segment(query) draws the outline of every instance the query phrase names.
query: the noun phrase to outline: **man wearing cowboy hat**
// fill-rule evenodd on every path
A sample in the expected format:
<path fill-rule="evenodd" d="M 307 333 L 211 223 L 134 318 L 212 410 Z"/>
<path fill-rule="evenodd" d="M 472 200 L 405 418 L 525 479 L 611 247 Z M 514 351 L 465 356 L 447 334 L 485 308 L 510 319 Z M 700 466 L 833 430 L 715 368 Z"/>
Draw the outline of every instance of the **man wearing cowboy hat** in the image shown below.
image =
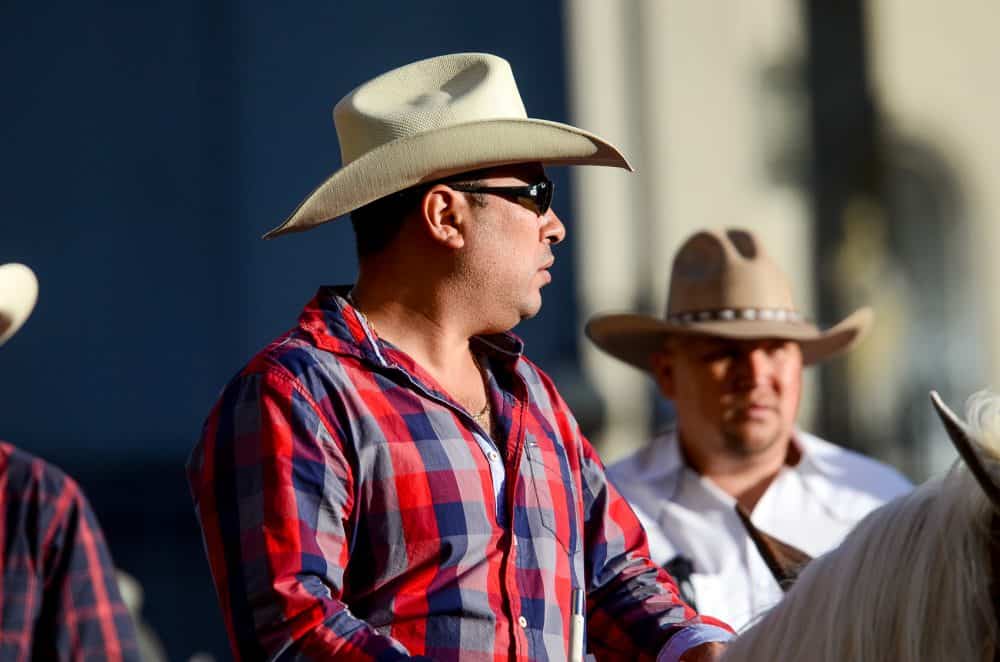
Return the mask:
<path fill-rule="evenodd" d="M 734 507 L 738 504 L 751 514 L 751 522 L 764 532 L 815 557 L 835 546 L 854 524 L 873 509 L 911 487 L 893 468 L 833 445 L 795 427 L 803 368 L 845 351 L 862 337 L 871 322 L 870 309 L 859 310 L 832 328 L 822 332 L 804 318 L 793 303 L 789 282 L 752 233 L 739 229 L 698 231 L 681 246 L 674 260 L 665 319 L 629 314 L 599 315 L 587 323 L 587 335 L 605 352 L 651 374 L 676 410 L 676 425 L 637 453 L 609 468 L 609 475 L 635 509 L 649 534 L 652 560 L 673 570 L 698 608 L 721 617 L 738 628 L 779 600 L 782 592 L 751 541 Z"/>
<path fill-rule="evenodd" d="M 0 553 L 0 660 L 139 660 L 134 625 L 117 587 L 115 570 L 94 513 L 76 482 L 53 466 L 9 444 L 0 442 L 0 533 L 3 543 Z M 0 264 L 0 346 L 11 338 L 28 317 L 37 299 L 38 285 L 34 273 L 21 263 Z"/>
<path fill-rule="evenodd" d="M 550 206 L 552 187 L 541 164 L 630 166 L 616 148 L 594 135 L 564 124 L 527 118 L 508 63 L 490 54 L 457 54 L 423 60 L 389 72 L 361 85 L 337 104 L 334 114 L 344 164 L 267 237 L 301 231 L 351 212 L 361 269 L 354 286 L 321 288 L 294 328 L 255 357 L 223 392 L 189 461 L 189 477 L 228 631 L 238 658 L 290 659 L 579 660 L 586 649 L 601 659 L 714 660 L 729 629 L 682 604 L 672 579 L 648 559 L 645 537 L 635 516 L 607 480 L 600 462 L 549 378 L 523 356 L 521 342 L 508 330 L 538 312 L 564 226 Z"/>

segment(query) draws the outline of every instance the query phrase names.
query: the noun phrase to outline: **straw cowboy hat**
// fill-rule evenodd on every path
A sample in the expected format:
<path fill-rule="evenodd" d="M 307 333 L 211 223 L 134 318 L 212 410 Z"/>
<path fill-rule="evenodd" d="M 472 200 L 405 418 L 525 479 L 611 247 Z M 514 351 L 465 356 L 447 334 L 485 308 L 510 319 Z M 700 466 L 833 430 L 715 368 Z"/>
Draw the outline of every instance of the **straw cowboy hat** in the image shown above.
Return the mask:
<path fill-rule="evenodd" d="M 494 166 L 526 162 L 574 165 L 603 165 L 632 169 L 620 151 L 602 138 L 575 127 L 555 122 L 528 118 L 508 62 L 500 57 L 478 52 L 431 57 L 385 73 L 354 89 L 335 106 L 333 114 L 340 145 L 342 166 L 308 196 L 284 222 L 263 236 L 267 238 L 312 228 L 403 189 L 459 173 Z"/>
<path fill-rule="evenodd" d="M 13 263 L 0 265 L 0 346 L 10 339 L 29 316 L 37 300 L 38 288 L 37 280 L 32 270 L 23 264 Z"/>
<path fill-rule="evenodd" d="M 801 347 L 804 365 L 812 364 L 847 350 L 864 336 L 872 320 L 870 308 L 859 309 L 830 329 L 821 331 L 798 311 L 793 301 L 789 281 L 751 232 L 741 229 L 717 229 L 698 232 L 681 245 L 673 263 L 665 318 L 634 314 L 599 315 L 591 319 L 586 326 L 586 335 L 605 352 L 642 370 L 651 370 L 651 355 L 661 350 L 666 337 L 673 334 L 701 335 L 737 339 L 777 338 L 796 341 Z"/>

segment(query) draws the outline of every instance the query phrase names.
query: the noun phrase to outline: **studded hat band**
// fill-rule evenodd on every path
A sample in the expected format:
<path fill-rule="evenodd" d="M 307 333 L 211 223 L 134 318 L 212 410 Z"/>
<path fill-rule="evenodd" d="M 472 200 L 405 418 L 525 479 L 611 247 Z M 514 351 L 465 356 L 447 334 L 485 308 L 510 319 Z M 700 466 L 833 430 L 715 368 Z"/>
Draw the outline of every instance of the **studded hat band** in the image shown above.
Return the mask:
<path fill-rule="evenodd" d="M 727 309 L 695 311 L 673 314 L 667 317 L 667 322 L 680 323 L 687 323 L 711 321 L 772 321 L 798 323 L 806 322 L 806 318 L 800 313 L 795 310 L 764 308 Z"/>

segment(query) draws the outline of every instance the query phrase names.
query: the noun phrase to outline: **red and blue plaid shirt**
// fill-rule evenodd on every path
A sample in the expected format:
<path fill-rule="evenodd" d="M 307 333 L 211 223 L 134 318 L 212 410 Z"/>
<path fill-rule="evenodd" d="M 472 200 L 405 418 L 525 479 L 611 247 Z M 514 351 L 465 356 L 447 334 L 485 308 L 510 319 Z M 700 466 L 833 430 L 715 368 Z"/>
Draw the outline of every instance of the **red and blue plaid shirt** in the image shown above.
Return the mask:
<path fill-rule="evenodd" d="M 654 659 L 665 646 L 673 660 L 690 645 L 727 636 L 719 622 L 701 618 L 680 601 L 672 579 L 648 560 L 645 535 L 628 505 L 606 479 L 603 466 L 548 377 L 521 355 L 521 342 L 510 334 L 473 338 L 472 349 L 486 361 L 494 423 L 493 438 L 409 356 L 381 340 L 335 288 L 322 288 L 295 328 L 268 346 L 227 386 L 210 415 L 189 463 L 189 479 L 226 625 L 238 659 L 393 660 L 412 656 L 446 661 L 557 660 L 567 657 L 572 590 L 585 589 L 587 647 L 600 659 Z"/>
<path fill-rule="evenodd" d="M 115 572 L 100 529 L 92 510 L 75 482 L 53 466 L 6 443 L 0 443 L 0 495 L 3 519 L 0 564 L 0 660 L 60 660 L 113 662 L 139 659 L 134 625 L 117 589 Z"/>

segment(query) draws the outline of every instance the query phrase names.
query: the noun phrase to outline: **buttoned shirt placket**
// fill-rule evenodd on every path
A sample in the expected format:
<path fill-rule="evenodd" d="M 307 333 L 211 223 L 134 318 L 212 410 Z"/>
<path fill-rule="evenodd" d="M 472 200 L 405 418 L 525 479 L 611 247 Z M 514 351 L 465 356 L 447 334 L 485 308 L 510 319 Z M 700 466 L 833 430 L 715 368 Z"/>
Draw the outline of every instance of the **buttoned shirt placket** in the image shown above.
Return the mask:
<path fill-rule="evenodd" d="M 498 418 L 512 421 L 507 434 L 505 447 L 511 451 L 505 454 L 495 441 L 466 409 L 449 396 L 427 386 L 407 371 L 391 362 L 381 350 L 381 341 L 364 315 L 354 308 L 355 315 L 379 361 L 379 367 L 400 376 L 413 389 L 425 397 L 458 413 L 467 423 L 490 468 L 497 524 L 509 534 L 503 564 L 504 606 L 510 627 L 509 635 L 515 646 L 515 659 L 527 658 L 530 649 L 525 632 L 528 623 L 524 616 L 515 612 L 514 606 L 519 600 L 516 573 L 516 552 L 518 544 L 512 518 L 516 516 L 516 481 L 520 479 L 520 466 L 524 449 L 524 402 L 527 396 L 527 384 L 512 370 L 518 394 L 507 394 L 500 388 L 488 367 L 487 396 L 494 403 L 494 390 L 499 390 L 504 408 L 512 408 L 508 418 L 506 412 L 494 410 Z M 507 476 L 515 476 L 515 483 L 509 484 Z M 494 425 L 498 431 L 503 430 L 504 425 Z M 504 354 L 502 349 L 483 343 Z"/>

